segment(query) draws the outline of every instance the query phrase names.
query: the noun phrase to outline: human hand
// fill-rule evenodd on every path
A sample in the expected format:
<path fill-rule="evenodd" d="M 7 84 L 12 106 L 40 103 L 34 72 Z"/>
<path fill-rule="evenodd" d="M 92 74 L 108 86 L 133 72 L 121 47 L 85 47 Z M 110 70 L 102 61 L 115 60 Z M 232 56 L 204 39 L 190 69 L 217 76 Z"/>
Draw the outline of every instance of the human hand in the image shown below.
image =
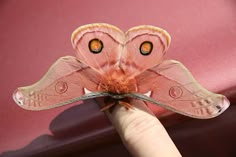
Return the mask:
<path fill-rule="evenodd" d="M 136 157 L 177 157 L 182 156 L 178 150 L 165 129 L 158 119 L 156 117 L 148 108 L 142 101 L 137 101 L 133 100 L 132 105 L 136 108 L 128 110 L 120 105 L 116 105 L 112 111 L 112 112 L 105 111 L 108 117 L 118 132 L 124 144 L 131 154 Z"/>

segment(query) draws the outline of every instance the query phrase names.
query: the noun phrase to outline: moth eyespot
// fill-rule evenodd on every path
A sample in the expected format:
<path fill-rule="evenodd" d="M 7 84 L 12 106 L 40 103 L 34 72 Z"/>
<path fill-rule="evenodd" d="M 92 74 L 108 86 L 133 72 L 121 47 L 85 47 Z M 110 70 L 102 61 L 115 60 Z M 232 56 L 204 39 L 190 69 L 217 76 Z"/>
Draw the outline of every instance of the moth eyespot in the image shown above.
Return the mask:
<path fill-rule="evenodd" d="M 148 55 L 152 52 L 153 48 L 153 46 L 152 42 L 148 41 L 144 41 L 140 46 L 139 50 L 140 48 L 140 53 L 143 55 Z"/>
<path fill-rule="evenodd" d="M 90 52 L 94 53 L 95 54 L 100 53 L 101 52 L 103 48 L 103 44 L 102 41 L 96 38 L 91 40 L 90 40 L 88 45 Z"/>
<path fill-rule="evenodd" d="M 181 97 L 183 93 L 182 89 L 178 86 L 174 86 L 169 89 L 169 94 L 172 98 L 176 99 Z"/>
<path fill-rule="evenodd" d="M 65 93 L 67 91 L 68 87 L 67 83 L 62 81 L 60 81 L 56 83 L 55 87 L 55 91 L 60 94 Z"/>

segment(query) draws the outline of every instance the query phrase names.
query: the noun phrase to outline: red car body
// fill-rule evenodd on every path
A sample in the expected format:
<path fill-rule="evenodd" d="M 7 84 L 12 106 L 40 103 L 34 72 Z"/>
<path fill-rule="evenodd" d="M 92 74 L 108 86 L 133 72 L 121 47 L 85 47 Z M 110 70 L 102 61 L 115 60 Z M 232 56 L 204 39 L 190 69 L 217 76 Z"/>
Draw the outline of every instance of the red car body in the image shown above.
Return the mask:
<path fill-rule="evenodd" d="M 150 107 L 161 120 L 183 156 L 236 156 L 236 139 L 235 133 L 236 129 L 235 120 L 236 109 L 235 105 L 236 73 L 236 4 L 234 0 L 225 1 L 221 0 L 212 1 L 208 0 L 193 0 L 173 1 L 169 0 L 111 1 L 107 0 L 97 1 L 74 0 L 68 1 L 47 0 L 39 1 L 21 1 L 11 0 L 0 2 L 0 74 L 1 85 L 0 106 L 0 156 L 14 157 L 27 156 L 47 156 L 74 155 L 79 154 L 84 157 L 95 156 L 130 156 L 122 144 L 114 129 L 94 101 L 90 100 L 50 110 L 36 112 L 24 110 L 15 104 L 12 98 L 12 93 L 17 87 L 29 85 L 39 80 L 59 57 L 74 54 L 70 41 L 70 36 L 73 30 L 82 25 L 90 23 L 103 22 L 113 24 L 125 31 L 133 26 L 147 24 L 161 27 L 167 30 L 172 37 L 172 43 L 165 57 L 181 61 L 189 69 L 197 80 L 206 88 L 212 91 L 226 94 L 231 102 L 231 106 L 219 117 L 207 120 L 197 120 L 174 114 L 170 114 L 165 110 L 157 106 Z"/>

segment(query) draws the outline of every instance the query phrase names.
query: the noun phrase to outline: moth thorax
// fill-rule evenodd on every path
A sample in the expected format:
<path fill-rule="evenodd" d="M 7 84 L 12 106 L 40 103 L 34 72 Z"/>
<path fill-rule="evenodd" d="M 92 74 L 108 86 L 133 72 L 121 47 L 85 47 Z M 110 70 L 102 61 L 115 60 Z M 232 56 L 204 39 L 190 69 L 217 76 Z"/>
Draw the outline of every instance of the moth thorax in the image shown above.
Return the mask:
<path fill-rule="evenodd" d="M 107 73 L 107 75 L 105 75 L 101 81 L 99 88 L 100 90 L 112 93 L 122 94 L 124 93 L 135 92 L 136 90 L 136 83 L 135 79 L 131 78 L 128 78 L 125 74 L 120 71 L 114 71 Z"/>

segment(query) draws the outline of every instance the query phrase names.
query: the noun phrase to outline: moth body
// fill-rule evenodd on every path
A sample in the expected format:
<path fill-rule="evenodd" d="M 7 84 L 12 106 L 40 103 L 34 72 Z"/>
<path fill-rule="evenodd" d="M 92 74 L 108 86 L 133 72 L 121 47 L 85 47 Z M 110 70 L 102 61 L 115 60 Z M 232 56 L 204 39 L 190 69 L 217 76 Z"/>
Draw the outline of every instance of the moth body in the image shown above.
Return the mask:
<path fill-rule="evenodd" d="M 127 77 L 124 71 L 119 68 L 115 69 L 117 70 L 111 70 L 106 73 L 102 78 L 100 83 L 98 87 L 99 91 L 103 91 L 116 94 L 121 94 L 135 92 L 137 91 L 137 87 L 136 80 L 132 77 Z"/>

